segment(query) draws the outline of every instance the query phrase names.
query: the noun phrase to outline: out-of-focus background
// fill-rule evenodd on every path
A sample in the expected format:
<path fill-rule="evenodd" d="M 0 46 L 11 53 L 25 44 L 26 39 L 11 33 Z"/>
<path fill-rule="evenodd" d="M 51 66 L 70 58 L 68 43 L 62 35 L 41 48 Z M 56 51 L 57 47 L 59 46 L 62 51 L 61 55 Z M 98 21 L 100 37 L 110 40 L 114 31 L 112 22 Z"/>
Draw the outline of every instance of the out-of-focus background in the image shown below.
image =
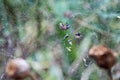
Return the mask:
<path fill-rule="evenodd" d="M 20 57 L 25 59 L 30 64 L 31 68 L 31 72 L 35 74 L 39 80 L 107 80 L 106 77 L 101 76 L 101 70 L 97 67 L 98 66 L 91 64 L 95 62 L 88 58 L 88 52 L 92 45 L 96 45 L 103 44 L 107 46 L 118 53 L 118 59 L 112 74 L 115 80 L 120 80 L 120 64 L 119 60 L 120 60 L 119 56 L 120 50 L 120 0 L 0 0 L 0 76 L 1 79 L 4 73 L 7 60 L 16 57 Z M 60 27 L 65 27 L 70 26 L 66 31 Z M 58 25 L 62 23 L 62 26 Z"/>

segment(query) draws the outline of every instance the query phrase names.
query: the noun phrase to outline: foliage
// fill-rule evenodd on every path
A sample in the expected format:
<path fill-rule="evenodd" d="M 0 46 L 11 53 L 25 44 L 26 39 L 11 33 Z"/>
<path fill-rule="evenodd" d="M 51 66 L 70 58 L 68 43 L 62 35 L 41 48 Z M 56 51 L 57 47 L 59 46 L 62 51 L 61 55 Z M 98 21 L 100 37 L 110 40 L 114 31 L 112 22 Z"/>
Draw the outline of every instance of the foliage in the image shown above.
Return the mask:
<path fill-rule="evenodd" d="M 89 65 L 94 64 L 93 60 L 88 61 L 87 67 L 84 65 L 87 64 L 83 61 L 88 55 L 89 48 L 94 45 L 96 45 L 103 44 L 116 51 L 119 55 L 120 51 L 119 49 L 120 47 L 120 26 L 119 28 L 120 22 L 120 1 L 118 0 L 43 0 L 45 1 L 39 0 L 0 0 L 0 63 L 1 61 L 0 68 L 0 75 L 2 76 L 8 59 L 15 57 L 21 57 L 26 59 L 31 66 L 32 72 L 35 73 L 39 80 L 77 80 L 81 79 L 82 73 L 87 69 Z M 90 76 L 90 80 L 98 80 L 96 74 L 99 74 L 98 69 L 93 71 Z M 63 30 L 59 28 L 59 23 L 65 24 L 69 24 L 70 28 L 66 30 Z M 79 33 L 83 36 L 78 39 L 75 34 L 76 34 Z M 65 38 L 67 34 L 68 36 L 69 37 Z M 119 62 L 119 57 L 118 58 L 118 64 Z"/>

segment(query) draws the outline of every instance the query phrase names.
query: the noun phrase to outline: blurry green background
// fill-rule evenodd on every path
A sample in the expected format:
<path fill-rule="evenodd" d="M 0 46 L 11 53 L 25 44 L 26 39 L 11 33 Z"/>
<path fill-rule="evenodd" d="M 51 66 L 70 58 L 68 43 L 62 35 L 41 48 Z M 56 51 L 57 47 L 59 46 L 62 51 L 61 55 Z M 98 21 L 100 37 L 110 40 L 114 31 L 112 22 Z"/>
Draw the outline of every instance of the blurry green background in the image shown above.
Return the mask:
<path fill-rule="evenodd" d="M 39 80 L 83 80 L 80 78 L 84 77 L 84 73 L 87 77 L 86 73 L 90 72 L 89 78 L 85 80 L 102 80 L 99 75 L 99 69 L 94 66 L 88 71 L 89 67 L 85 67 L 85 62 L 84 64 L 83 59 L 87 56 L 89 48 L 94 45 L 103 44 L 109 47 L 114 50 L 119 54 L 120 52 L 120 0 L 0 0 L 0 76 L 3 73 L 6 65 L 7 60 L 10 58 L 17 57 L 21 57 L 26 59 L 30 65 L 31 67 L 32 72 L 35 73 Z M 59 23 L 63 23 L 64 24 L 68 23 L 71 27 L 67 30 L 63 30 L 59 28 Z M 74 35 L 79 32 L 83 35 L 79 39 Z M 69 37 L 65 39 L 65 35 L 69 35 Z M 119 62 L 119 55 L 118 57 L 118 64 Z"/>

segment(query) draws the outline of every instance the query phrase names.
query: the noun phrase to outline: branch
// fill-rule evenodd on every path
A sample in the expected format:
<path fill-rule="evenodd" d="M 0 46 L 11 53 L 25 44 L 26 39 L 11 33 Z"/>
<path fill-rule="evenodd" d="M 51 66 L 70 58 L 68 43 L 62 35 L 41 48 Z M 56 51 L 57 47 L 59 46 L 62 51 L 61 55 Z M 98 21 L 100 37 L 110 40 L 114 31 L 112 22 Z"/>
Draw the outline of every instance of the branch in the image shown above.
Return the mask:
<path fill-rule="evenodd" d="M 96 64 L 92 64 L 87 67 L 89 68 L 85 68 L 87 69 L 83 72 L 81 77 L 80 80 L 89 80 L 89 77 L 92 72 L 98 68 L 94 65 Z"/>

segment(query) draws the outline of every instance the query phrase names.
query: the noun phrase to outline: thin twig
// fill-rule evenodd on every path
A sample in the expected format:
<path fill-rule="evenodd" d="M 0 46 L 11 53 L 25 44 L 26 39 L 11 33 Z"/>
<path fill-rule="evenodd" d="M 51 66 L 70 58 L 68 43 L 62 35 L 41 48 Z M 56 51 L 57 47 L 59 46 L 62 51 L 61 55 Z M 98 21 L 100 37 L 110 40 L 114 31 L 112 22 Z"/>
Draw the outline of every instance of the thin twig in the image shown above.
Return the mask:
<path fill-rule="evenodd" d="M 89 68 L 85 68 L 87 69 L 83 72 L 81 77 L 80 80 L 89 80 L 89 77 L 92 72 L 98 68 L 94 65 L 96 64 L 92 64 L 87 67 Z"/>

